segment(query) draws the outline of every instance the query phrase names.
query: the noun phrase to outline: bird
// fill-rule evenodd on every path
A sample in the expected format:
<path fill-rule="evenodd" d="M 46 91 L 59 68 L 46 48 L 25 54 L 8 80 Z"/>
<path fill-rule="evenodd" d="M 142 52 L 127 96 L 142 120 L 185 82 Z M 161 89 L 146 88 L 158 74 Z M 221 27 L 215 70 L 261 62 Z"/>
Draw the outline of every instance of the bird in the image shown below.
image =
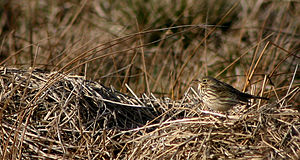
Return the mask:
<path fill-rule="evenodd" d="M 224 112 L 229 110 L 233 107 L 239 104 L 247 104 L 249 103 L 249 99 L 260 99 L 269 100 L 269 98 L 257 96 L 241 92 L 230 85 L 226 83 L 220 81 L 212 77 L 207 76 L 201 79 L 193 80 L 198 83 L 198 91 L 199 95 L 202 100 L 204 105 L 213 110 L 218 111 Z"/>

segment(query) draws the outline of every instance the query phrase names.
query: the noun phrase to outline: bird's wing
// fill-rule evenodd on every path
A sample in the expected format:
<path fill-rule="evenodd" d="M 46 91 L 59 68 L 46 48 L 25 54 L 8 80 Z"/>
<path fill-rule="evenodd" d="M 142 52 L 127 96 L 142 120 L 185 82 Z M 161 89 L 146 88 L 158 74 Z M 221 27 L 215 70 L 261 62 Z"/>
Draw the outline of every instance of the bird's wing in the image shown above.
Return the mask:
<path fill-rule="evenodd" d="M 231 99 L 235 99 L 240 103 L 248 103 L 248 98 L 252 97 L 251 96 L 251 95 L 243 93 L 244 92 L 241 92 L 230 85 L 226 83 L 222 82 L 221 82 L 217 84 L 219 85 L 218 86 L 220 95 L 226 97 L 224 96 L 229 96 L 229 95 L 233 98 Z"/>

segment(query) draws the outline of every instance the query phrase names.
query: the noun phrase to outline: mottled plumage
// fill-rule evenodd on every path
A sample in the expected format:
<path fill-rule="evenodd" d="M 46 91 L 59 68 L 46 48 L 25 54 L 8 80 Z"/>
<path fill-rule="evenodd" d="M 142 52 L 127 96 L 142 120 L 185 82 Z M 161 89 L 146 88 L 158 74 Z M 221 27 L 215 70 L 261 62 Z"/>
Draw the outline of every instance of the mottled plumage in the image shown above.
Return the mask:
<path fill-rule="evenodd" d="M 214 78 L 210 77 L 205 77 L 200 80 L 196 80 L 199 84 L 198 83 L 198 88 L 199 94 L 202 99 L 203 103 L 208 107 L 214 110 L 219 111 L 226 111 L 230 109 L 234 106 L 238 104 L 248 104 L 250 98 L 251 99 L 263 99 L 268 100 L 268 98 L 256 96 L 241 92 L 230 85 L 226 83 L 220 81 Z"/>

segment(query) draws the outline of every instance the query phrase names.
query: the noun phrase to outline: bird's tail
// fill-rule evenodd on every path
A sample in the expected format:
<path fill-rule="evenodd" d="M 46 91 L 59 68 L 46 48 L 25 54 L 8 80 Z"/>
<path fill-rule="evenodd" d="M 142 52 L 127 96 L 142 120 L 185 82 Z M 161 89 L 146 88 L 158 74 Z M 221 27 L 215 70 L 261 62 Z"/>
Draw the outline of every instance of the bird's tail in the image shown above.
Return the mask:
<path fill-rule="evenodd" d="M 243 93 L 244 97 L 250 99 L 261 99 L 268 100 L 270 99 L 266 97 L 262 97 L 253 95 L 247 93 Z"/>

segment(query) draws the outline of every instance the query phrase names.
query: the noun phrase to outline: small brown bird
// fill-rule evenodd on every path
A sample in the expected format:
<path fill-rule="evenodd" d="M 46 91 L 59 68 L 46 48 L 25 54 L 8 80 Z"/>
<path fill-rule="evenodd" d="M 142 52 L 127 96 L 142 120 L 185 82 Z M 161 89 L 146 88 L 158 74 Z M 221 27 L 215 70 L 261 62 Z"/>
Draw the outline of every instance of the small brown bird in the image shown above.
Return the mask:
<path fill-rule="evenodd" d="M 269 100 L 267 99 L 269 98 L 256 96 L 241 92 L 230 85 L 226 83 L 220 81 L 214 78 L 210 77 L 205 77 L 200 80 L 194 80 L 199 83 L 198 88 L 199 94 L 202 99 L 203 103 L 208 107 L 214 110 L 219 111 L 226 111 L 230 109 L 234 106 L 238 104 L 247 104 L 249 103 L 249 99 L 262 99 Z"/>

